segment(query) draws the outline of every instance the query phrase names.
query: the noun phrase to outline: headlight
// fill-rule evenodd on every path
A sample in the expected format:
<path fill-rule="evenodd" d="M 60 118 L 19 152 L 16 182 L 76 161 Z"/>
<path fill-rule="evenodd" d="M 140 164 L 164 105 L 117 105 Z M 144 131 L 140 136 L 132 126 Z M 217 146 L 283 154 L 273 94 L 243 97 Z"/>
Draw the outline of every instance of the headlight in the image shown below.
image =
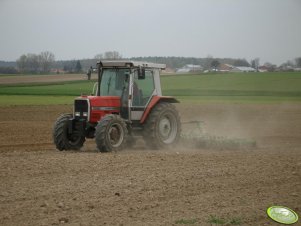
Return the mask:
<path fill-rule="evenodd" d="M 79 117 L 80 116 L 80 112 L 75 112 L 75 116 Z"/>
<path fill-rule="evenodd" d="M 83 112 L 83 116 L 86 117 L 88 116 L 88 113 L 87 112 Z"/>

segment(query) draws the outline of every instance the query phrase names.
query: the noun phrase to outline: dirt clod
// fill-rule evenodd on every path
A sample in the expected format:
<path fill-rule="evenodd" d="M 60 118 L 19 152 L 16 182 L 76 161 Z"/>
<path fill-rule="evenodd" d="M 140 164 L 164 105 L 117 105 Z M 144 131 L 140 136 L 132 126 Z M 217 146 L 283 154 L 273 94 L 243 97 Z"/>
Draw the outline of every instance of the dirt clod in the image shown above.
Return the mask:
<path fill-rule="evenodd" d="M 65 217 L 61 217 L 60 219 L 59 217 L 59 222 L 62 223 L 68 223 L 69 221 L 69 219 Z"/>

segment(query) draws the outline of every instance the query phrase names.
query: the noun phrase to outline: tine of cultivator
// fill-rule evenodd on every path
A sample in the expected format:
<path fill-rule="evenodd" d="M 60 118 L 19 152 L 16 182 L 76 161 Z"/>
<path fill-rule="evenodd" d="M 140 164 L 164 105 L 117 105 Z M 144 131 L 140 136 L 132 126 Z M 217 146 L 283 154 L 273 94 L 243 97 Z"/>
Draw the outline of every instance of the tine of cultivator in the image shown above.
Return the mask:
<path fill-rule="evenodd" d="M 182 122 L 182 126 L 183 128 L 181 136 L 182 143 L 189 147 L 198 148 L 214 149 L 223 150 L 236 150 L 238 149 L 243 150 L 247 149 L 247 150 L 256 148 L 256 141 L 252 140 L 243 139 L 235 138 L 229 138 L 227 137 L 210 135 L 206 133 L 204 128 L 205 122 L 195 120 L 193 121 Z"/>
<path fill-rule="evenodd" d="M 191 121 L 181 122 L 181 123 L 183 126 L 184 132 L 182 132 L 181 137 L 188 138 L 186 139 L 191 139 L 199 137 L 204 135 L 204 131 L 203 126 L 204 128 L 204 123 L 203 121 L 193 120 L 195 121 Z M 185 128 L 186 127 L 188 128 Z"/>

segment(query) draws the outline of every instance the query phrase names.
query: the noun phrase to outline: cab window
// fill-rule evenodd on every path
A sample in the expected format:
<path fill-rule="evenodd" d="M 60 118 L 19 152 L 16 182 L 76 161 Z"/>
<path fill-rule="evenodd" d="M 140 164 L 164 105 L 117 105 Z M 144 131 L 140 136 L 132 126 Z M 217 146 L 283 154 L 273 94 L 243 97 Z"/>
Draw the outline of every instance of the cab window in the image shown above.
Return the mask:
<path fill-rule="evenodd" d="M 116 69 L 112 68 L 114 69 L 103 69 L 100 87 L 100 96 L 121 96 L 125 83 L 127 79 L 126 78 L 129 74 L 129 69 Z"/>
<path fill-rule="evenodd" d="M 138 79 L 138 74 L 137 70 L 134 74 L 133 94 L 133 106 L 145 106 L 148 102 L 150 98 L 151 98 L 155 87 L 154 85 L 153 72 L 150 70 L 146 70 L 145 73 L 145 78 L 143 79 Z"/>

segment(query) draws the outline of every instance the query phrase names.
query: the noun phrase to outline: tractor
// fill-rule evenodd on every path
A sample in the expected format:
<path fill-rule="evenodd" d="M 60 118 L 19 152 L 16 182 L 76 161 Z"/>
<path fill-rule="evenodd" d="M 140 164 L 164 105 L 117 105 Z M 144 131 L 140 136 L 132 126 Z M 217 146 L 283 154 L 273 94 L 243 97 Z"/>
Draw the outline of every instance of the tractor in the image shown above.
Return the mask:
<path fill-rule="evenodd" d="M 163 149 L 175 146 L 180 139 L 181 127 L 179 114 L 173 104 L 180 102 L 171 96 L 162 96 L 160 77 L 160 71 L 167 67 L 163 64 L 159 64 L 142 62 L 121 60 L 115 61 L 101 61 L 97 63 L 98 73 L 98 80 L 93 89 L 94 94 L 88 95 L 82 95 L 74 99 L 74 105 L 73 114 L 63 114 L 56 120 L 53 130 L 53 140 L 58 150 L 78 150 L 83 146 L 86 139 L 91 139 L 95 138 L 97 148 L 101 152 L 119 151 L 127 147 L 133 146 L 138 138 L 142 137 L 149 148 L 154 149 Z"/>

